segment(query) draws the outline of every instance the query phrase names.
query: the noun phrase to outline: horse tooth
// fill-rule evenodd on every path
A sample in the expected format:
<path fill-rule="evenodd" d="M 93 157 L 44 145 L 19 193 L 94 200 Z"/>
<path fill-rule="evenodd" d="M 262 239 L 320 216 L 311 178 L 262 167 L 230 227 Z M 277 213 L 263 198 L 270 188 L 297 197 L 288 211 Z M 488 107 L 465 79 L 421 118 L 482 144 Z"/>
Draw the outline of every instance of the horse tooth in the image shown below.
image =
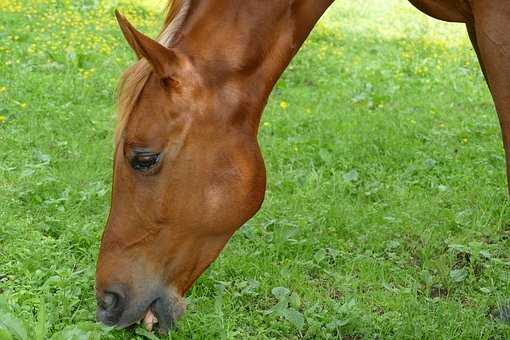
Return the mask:
<path fill-rule="evenodd" d="M 157 321 L 157 319 L 154 315 L 150 309 L 149 309 L 146 314 L 144 318 L 143 322 L 145 326 L 148 331 L 152 331 L 154 325 Z"/>

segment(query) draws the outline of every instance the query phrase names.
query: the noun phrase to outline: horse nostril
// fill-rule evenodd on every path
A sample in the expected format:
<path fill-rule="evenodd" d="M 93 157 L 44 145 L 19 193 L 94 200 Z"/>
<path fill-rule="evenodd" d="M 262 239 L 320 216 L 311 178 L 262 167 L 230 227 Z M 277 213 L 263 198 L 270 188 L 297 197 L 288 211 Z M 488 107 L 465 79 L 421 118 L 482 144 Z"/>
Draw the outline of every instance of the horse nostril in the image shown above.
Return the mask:
<path fill-rule="evenodd" d="M 106 310 L 110 310 L 114 308 L 117 304 L 119 300 L 119 296 L 115 293 L 106 293 L 102 301 L 102 307 Z"/>
<path fill-rule="evenodd" d="M 99 308 L 106 312 L 112 312 L 120 307 L 122 300 L 121 302 L 121 297 L 118 293 L 110 292 L 106 292 L 102 297 L 98 299 L 98 304 Z"/>
<path fill-rule="evenodd" d="M 121 287 L 117 286 L 114 286 L 102 292 L 98 291 L 97 298 L 97 303 L 96 316 L 97 320 L 102 322 L 108 325 L 114 325 L 118 322 L 122 315 L 126 306 L 127 301 L 126 300 L 125 290 Z"/>

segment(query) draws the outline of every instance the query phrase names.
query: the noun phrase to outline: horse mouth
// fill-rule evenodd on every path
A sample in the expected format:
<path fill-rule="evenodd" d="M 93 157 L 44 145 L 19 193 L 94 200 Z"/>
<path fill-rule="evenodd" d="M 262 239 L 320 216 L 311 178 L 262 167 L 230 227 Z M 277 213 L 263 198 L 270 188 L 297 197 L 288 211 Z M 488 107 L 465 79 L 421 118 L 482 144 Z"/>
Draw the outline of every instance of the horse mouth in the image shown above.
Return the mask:
<path fill-rule="evenodd" d="M 183 299 L 173 295 L 171 298 L 158 298 L 151 303 L 138 322 L 143 324 L 148 331 L 155 331 L 161 335 L 166 335 L 176 324 L 176 322 L 186 309 L 185 301 Z"/>
<path fill-rule="evenodd" d="M 150 304 L 143 316 L 139 321 L 143 324 L 148 331 L 156 331 L 160 334 L 167 334 L 174 326 L 176 322 L 175 314 L 172 310 L 172 306 L 168 302 L 158 298 Z"/>
<path fill-rule="evenodd" d="M 158 318 L 153 310 L 153 307 L 154 303 L 152 303 L 147 310 L 141 321 L 142 323 L 149 332 L 151 331 L 157 326 L 159 322 Z"/>
<path fill-rule="evenodd" d="M 97 320 L 109 326 L 116 327 L 120 329 L 131 328 L 141 324 L 149 331 L 153 331 L 165 336 L 175 326 L 177 321 L 185 311 L 186 307 L 186 303 L 184 298 L 174 292 L 163 291 L 158 294 L 151 295 L 149 298 L 137 303 L 131 304 L 121 303 L 116 307 L 107 309 L 99 303 L 96 313 Z"/>

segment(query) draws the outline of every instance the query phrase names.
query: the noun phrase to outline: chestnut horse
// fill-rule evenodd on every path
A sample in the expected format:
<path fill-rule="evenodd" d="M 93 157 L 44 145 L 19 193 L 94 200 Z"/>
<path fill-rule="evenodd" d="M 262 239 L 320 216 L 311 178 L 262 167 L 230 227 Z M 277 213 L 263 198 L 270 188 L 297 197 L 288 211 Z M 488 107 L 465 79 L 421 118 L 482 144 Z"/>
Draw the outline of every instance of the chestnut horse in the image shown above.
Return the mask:
<path fill-rule="evenodd" d="M 334 0 L 174 0 L 170 5 L 163 29 L 156 41 L 139 32 L 120 14 L 116 13 L 123 34 L 139 60 L 125 72 L 120 85 L 119 102 L 119 123 L 116 139 L 111 210 L 102 239 L 96 273 L 97 319 L 105 323 L 123 328 L 141 320 L 150 328 L 157 323 L 160 332 L 167 332 L 185 309 L 183 297 L 195 281 L 216 258 L 234 232 L 258 211 L 263 201 L 266 183 L 265 170 L 257 139 L 261 114 L 273 87 L 318 20 Z M 471 40 L 493 97 L 501 125 L 509 172 L 510 130 L 510 0 L 409 0 L 413 5 L 427 14 L 441 20 L 465 23 Z"/>

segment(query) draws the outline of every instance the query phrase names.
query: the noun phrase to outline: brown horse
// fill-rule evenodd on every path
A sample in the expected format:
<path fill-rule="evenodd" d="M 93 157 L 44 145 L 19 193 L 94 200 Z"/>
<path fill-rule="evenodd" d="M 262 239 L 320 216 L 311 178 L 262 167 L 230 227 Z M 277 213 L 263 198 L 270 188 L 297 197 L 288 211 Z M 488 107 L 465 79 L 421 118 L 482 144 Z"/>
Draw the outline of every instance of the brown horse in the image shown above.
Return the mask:
<path fill-rule="evenodd" d="M 262 111 L 275 83 L 307 37 L 318 20 L 334 0 L 174 0 L 170 6 L 163 30 L 156 41 L 138 32 L 123 16 L 116 14 L 124 36 L 140 60 L 124 73 L 120 87 L 119 111 L 120 119 L 116 140 L 111 211 L 102 239 L 96 274 L 97 318 L 106 324 L 125 327 L 143 319 L 150 329 L 157 320 L 161 332 L 167 332 L 184 310 L 183 297 L 195 281 L 218 255 L 234 232 L 257 212 L 263 201 L 265 190 L 265 168 L 257 140 L 257 134 Z M 510 0 L 409 0 L 417 8 L 438 19 L 465 23 L 493 97 L 501 125 L 509 175 L 510 127 Z"/>

